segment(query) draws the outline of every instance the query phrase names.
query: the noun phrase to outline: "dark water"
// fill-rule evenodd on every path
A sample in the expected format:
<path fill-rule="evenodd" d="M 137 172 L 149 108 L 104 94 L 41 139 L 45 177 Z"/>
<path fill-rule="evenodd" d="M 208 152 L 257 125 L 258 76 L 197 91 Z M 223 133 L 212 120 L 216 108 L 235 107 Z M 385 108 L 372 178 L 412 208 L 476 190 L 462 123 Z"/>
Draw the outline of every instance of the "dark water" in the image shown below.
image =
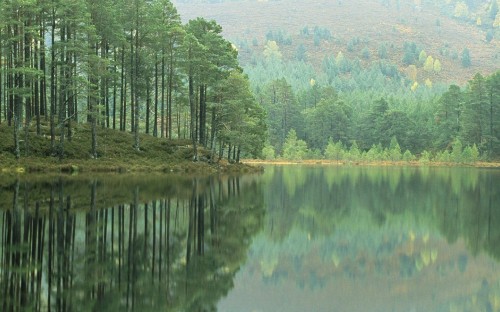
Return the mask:
<path fill-rule="evenodd" d="M 173 176 L 59 177 L 26 180 L 0 177 L 0 311 L 249 311 L 500 311 L 500 171 L 458 168 L 362 168 L 284 166 L 266 168 L 265 174 L 254 176 L 198 178 Z"/>

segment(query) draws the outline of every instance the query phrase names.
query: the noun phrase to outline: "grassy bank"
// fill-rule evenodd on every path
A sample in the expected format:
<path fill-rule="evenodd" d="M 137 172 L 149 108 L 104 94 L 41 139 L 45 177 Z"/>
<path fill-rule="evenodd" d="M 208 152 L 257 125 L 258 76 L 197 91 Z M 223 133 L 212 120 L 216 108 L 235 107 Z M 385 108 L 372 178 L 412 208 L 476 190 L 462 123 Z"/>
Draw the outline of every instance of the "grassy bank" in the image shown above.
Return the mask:
<path fill-rule="evenodd" d="M 224 160 L 210 162 L 206 161 L 193 161 L 193 150 L 189 140 L 170 140 L 163 138 L 156 138 L 150 135 L 140 135 L 140 150 L 133 149 L 134 137 L 132 133 L 102 128 L 98 128 L 98 158 L 91 157 L 91 129 L 86 125 L 79 124 L 72 128 L 72 139 L 65 138 L 64 145 L 64 156 L 61 160 L 52 149 L 48 125 L 42 125 L 42 135 L 36 135 L 36 130 L 33 126 L 27 134 L 21 129 L 20 134 L 21 142 L 20 159 L 15 159 L 14 151 L 13 128 L 3 123 L 0 126 L 0 173 L 65 172 L 63 173 L 86 172 L 164 172 L 210 174 L 218 172 L 252 172 L 260 170 L 258 166 L 252 166 L 245 164 L 230 164 Z M 199 149 L 200 159 L 207 159 L 210 153 L 203 149 Z M 59 148 L 60 137 L 56 137 L 56 149 Z"/>

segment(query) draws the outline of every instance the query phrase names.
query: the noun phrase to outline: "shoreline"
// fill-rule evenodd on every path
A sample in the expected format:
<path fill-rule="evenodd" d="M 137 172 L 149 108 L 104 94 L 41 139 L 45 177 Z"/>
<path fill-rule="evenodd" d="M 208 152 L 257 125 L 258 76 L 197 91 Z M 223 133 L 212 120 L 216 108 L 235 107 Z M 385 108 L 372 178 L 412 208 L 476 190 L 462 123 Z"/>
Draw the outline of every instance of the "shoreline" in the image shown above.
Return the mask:
<path fill-rule="evenodd" d="M 240 162 L 250 165 L 311 165 L 334 166 L 348 166 L 389 167 L 456 167 L 479 168 L 500 168 L 500 162 L 485 162 L 465 163 L 443 162 L 437 162 L 431 161 L 427 162 L 411 161 L 343 161 L 319 159 L 295 160 L 266 160 L 244 159 Z"/>
<path fill-rule="evenodd" d="M 144 173 L 173 174 L 193 174 L 198 175 L 231 174 L 258 173 L 263 171 L 262 167 L 256 164 L 230 163 L 224 160 L 217 162 L 211 163 L 204 161 L 190 161 L 186 160 L 178 161 L 159 161 L 155 159 L 144 159 L 144 161 L 127 161 L 115 159 L 64 159 L 60 161 L 52 157 L 41 158 L 37 157 L 23 158 L 5 163 L 0 156 L 0 178 L 2 175 L 23 174 L 27 175 L 34 174 L 119 174 Z"/>

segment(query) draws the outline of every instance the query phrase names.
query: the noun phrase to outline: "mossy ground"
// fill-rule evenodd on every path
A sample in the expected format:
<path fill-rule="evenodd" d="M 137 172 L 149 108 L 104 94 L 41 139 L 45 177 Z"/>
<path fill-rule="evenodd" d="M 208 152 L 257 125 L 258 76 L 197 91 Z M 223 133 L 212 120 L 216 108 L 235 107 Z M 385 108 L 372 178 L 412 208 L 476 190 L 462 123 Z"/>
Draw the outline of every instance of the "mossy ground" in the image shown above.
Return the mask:
<path fill-rule="evenodd" d="M 0 126 L 0 173 L 47 172 L 159 172 L 194 173 L 239 172 L 251 172 L 259 169 L 257 167 L 240 164 L 230 164 L 224 160 L 210 162 L 206 161 L 193 161 L 193 150 L 189 140 L 170 140 L 163 138 L 157 138 L 147 134 L 140 134 L 140 147 L 138 151 L 134 147 L 134 135 L 129 132 L 125 132 L 99 127 L 98 132 L 97 146 L 98 158 L 91 157 L 91 130 L 88 124 L 75 124 L 72 128 L 72 135 L 70 140 L 67 136 L 64 141 L 64 156 L 60 159 L 57 152 L 60 147 L 60 136 L 56 137 L 55 150 L 51 148 L 51 143 L 48 124 L 43 122 L 41 129 L 41 135 L 37 135 L 35 126 L 30 127 L 27 138 L 24 130 L 20 130 L 20 158 L 16 159 L 14 153 L 13 127 L 9 127 L 3 122 Z M 198 153 L 206 160 L 210 153 L 201 148 Z"/>

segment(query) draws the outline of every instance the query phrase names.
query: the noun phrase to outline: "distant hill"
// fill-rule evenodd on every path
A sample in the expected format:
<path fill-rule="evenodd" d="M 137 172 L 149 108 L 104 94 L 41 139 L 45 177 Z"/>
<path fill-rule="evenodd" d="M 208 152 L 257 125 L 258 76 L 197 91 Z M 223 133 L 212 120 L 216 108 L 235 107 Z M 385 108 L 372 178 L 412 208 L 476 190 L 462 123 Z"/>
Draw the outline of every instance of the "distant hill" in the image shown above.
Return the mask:
<path fill-rule="evenodd" d="M 410 0 L 299 0 L 257 1 L 250 0 L 209 3 L 198 1 L 173 1 L 185 21 L 198 17 L 216 20 L 224 28 L 224 35 L 239 48 L 241 61 L 244 66 L 254 58 L 261 56 L 266 42 L 271 39 L 277 42 L 284 59 L 302 57 L 319 69 L 325 57 L 334 56 L 340 51 L 347 57 L 359 59 L 363 65 L 368 65 L 372 62 L 384 59 L 396 65 L 401 72 L 409 75 L 409 65 L 415 63 L 419 82 L 429 77 L 433 81 L 464 84 L 477 72 L 486 75 L 500 69 L 500 44 L 499 27 L 493 27 L 494 20 L 491 16 L 491 1 L 479 0 L 471 0 L 459 2 L 451 0 Z M 439 71 L 425 70 L 423 62 L 405 60 L 406 47 L 413 45 L 417 49 L 413 52 L 420 55 L 422 49 L 429 56 L 440 61 L 441 67 Z M 469 53 L 471 62 L 469 68 L 462 65 L 462 54 L 466 49 Z"/>

